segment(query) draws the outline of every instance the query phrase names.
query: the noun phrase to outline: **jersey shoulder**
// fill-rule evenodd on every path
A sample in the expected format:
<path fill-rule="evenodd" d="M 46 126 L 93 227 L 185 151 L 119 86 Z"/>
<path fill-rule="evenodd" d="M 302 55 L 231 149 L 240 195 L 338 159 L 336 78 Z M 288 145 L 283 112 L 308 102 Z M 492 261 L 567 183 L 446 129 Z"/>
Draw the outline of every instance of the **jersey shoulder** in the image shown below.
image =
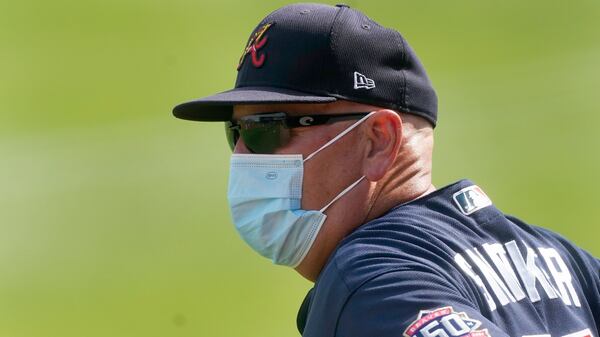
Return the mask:
<path fill-rule="evenodd" d="M 456 269 L 453 262 L 454 256 L 463 247 L 482 242 L 489 238 L 485 226 L 498 218 L 503 218 L 504 214 L 486 202 L 481 203 L 486 207 L 477 208 L 477 202 L 472 202 L 472 208 L 466 211 L 456 199 L 457 195 L 466 189 L 477 186 L 468 180 L 462 180 L 423 197 L 395 207 L 384 215 L 361 226 L 342 241 L 339 245 L 325 268 L 324 273 L 337 273 L 351 292 L 369 279 L 393 270 L 413 270 L 433 273 L 456 281 Z"/>
<path fill-rule="evenodd" d="M 599 303 L 598 261 L 558 234 L 543 228 L 530 225 L 495 208 L 482 190 L 468 180 L 462 180 L 409 203 L 396 206 L 386 214 L 359 227 L 340 243 L 322 271 L 307 302 L 305 325 L 308 330 L 305 336 L 335 336 L 338 322 L 345 327 L 352 327 L 364 314 L 364 308 L 377 307 L 405 320 L 396 320 L 389 328 L 393 330 L 410 322 L 416 312 L 449 305 L 482 321 L 489 320 L 487 325 L 493 327 L 495 323 L 505 331 L 517 332 L 529 327 L 548 324 L 539 318 L 551 314 L 562 317 L 581 316 L 587 304 L 578 302 L 580 298 L 588 298 L 590 303 Z M 399 312 L 400 308 L 408 308 L 406 312 Z"/>
<path fill-rule="evenodd" d="M 440 238 L 449 235 L 458 238 L 460 234 L 452 232 L 451 226 L 441 226 L 442 222 L 451 221 L 452 216 L 448 214 L 448 219 L 440 219 L 440 215 L 447 206 L 434 201 L 435 197 L 443 193 L 443 189 L 434 192 L 421 200 L 395 207 L 386 214 L 359 227 L 342 241 L 331 256 L 321 272 L 313 290 L 309 295 L 311 304 L 306 306 L 306 318 L 300 318 L 304 315 L 299 313 L 299 321 L 305 322 L 308 329 L 307 335 L 312 336 L 311 331 L 319 331 L 319 336 L 334 335 L 334 326 L 331 322 L 337 320 L 348 300 L 362 285 L 385 274 L 392 273 L 410 278 L 423 274 L 439 276 L 438 280 L 451 280 L 461 276 L 455 272 L 456 268 L 451 265 L 452 249 Z M 458 184 L 469 185 L 468 180 Z M 408 273 L 399 274 L 400 270 Z"/>

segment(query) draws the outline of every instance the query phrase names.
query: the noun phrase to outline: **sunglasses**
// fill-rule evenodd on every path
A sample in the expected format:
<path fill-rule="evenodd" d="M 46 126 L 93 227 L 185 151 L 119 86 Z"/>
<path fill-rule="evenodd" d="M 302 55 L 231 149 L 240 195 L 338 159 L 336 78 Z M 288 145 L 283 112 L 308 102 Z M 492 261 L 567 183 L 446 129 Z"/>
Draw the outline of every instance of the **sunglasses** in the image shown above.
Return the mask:
<path fill-rule="evenodd" d="M 261 154 L 272 154 L 275 150 L 288 144 L 290 140 L 290 128 L 305 127 L 328 124 L 339 121 L 359 119 L 369 114 L 366 112 L 354 112 L 342 114 L 289 116 L 283 112 L 275 112 L 273 113 L 268 113 L 245 116 L 236 121 L 225 121 L 225 128 L 226 136 L 231 149 L 233 150 L 238 140 L 243 139 L 245 145 L 251 152 Z"/>

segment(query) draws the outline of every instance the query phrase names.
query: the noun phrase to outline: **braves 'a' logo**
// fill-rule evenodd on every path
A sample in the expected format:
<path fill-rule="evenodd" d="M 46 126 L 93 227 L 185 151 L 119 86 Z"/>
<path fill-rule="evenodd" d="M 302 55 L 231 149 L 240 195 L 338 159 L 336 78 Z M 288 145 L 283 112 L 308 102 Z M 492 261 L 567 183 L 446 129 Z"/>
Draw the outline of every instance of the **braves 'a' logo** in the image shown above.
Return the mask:
<path fill-rule="evenodd" d="M 269 28 L 274 24 L 268 23 L 258 29 L 254 35 L 250 39 L 239 61 L 237 69 L 238 70 L 240 69 L 245 59 L 246 55 L 251 54 L 252 63 L 254 67 L 259 68 L 264 64 L 266 56 L 264 52 L 260 54 L 259 50 L 267 43 L 268 36 L 264 35 Z"/>

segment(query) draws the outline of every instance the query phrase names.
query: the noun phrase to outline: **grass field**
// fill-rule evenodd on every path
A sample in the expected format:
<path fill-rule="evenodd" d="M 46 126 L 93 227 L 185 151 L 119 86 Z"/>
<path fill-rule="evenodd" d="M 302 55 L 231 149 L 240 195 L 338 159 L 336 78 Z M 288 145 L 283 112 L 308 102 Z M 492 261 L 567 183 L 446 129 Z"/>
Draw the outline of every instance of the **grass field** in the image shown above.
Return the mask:
<path fill-rule="evenodd" d="M 235 78 L 235 67 L 248 35 L 260 18 L 286 1 L 204 1 L 174 0 L 36 1 L 0 1 L 0 255 L 0 337 L 297 336 L 294 315 L 310 284 L 287 268 L 273 266 L 242 244 L 229 221 L 226 196 L 229 151 L 220 126 L 174 120 L 169 111 L 176 103 L 231 88 Z M 503 211 L 560 232 L 598 256 L 600 165 L 600 104 L 597 96 L 600 85 L 600 2 L 590 0 L 562 1 L 386 1 L 347 1 L 381 23 L 400 30 L 416 50 L 428 70 L 440 98 L 440 117 L 436 138 L 434 182 L 438 188 L 466 176 L 478 183 Z"/>

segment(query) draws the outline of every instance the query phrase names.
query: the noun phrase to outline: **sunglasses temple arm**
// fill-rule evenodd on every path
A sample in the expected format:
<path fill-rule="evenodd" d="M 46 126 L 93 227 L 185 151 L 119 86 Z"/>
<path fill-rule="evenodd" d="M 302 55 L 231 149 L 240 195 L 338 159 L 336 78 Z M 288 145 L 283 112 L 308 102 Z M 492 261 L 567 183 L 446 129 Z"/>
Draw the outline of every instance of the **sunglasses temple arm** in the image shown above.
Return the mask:
<path fill-rule="evenodd" d="M 321 151 L 339 139 L 344 136 L 355 128 L 359 126 L 362 122 L 372 115 L 372 114 L 376 112 L 374 111 L 363 117 L 351 126 L 326 143 L 318 149 L 304 159 L 304 163 L 305 162 L 312 158 Z"/>
<path fill-rule="evenodd" d="M 353 120 L 358 119 L 358 117 L 362 118 L 370 113 L 365 113 L 363 114 L 352 114 L 336 116 L 333 116 L 328 119 L 327 123 L 338 121 Z"/>

